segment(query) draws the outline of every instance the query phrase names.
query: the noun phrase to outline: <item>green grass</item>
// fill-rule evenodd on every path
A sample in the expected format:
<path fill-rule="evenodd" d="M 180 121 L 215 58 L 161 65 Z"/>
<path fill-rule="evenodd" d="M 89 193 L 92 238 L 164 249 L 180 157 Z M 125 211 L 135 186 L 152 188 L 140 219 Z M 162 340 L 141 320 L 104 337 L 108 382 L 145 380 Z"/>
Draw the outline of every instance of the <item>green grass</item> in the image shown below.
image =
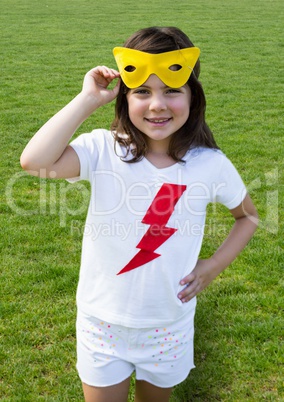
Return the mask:
<path fill-rule="evenodd" d="M 82 401 L 81 385 L 75 369 L 75 300 L 83 225 L 86 212 L 88 189 L 86 185 L 72 186 L 63 181 L 51 182 L 30 177 L 21 171 L 19 157 L 27 141 L 43 123 L 79 92 L 85 71 L 98 64 L 114 65 L 111 49 L 122 44 L 125 38 L 137 29 L 152 25 L 175 25 L 184 30 L 201 50 L 202 73 L 201 77 L 207 96 L 207 120 L 214 132 L 218 143 L 238 168 L 252 195 L 261 217 L 260 227 L 250 244 L 238 259 L 199 296 L 196 320 L 195 355 L 196 368 L 184 383 L 175 388 L 171 402 L 256 401 L 284 401 L 283 358 L 283 241 L 281 237 L 283 216 L 283 69 L 283 43 L 282 38 L 283 6 L 281 0 L 226 0 L 173 1 L 139 2 L 132 0 L 114 1 L 62 0 L 1 0 L 1 27 L 0 127 L 1 141 L 1 262 L 0 283 L 0 400 L 9 402 L 28 401 Z M 208 224 L 202 255 L 207 256 L 218 247 L 231 223 L 222 207 L 212 206 L 208 212 Z M 94 127 L 110 127 L 113 105 L 108 105 L 84 123 L 78 132 L 90 131 Z"/>

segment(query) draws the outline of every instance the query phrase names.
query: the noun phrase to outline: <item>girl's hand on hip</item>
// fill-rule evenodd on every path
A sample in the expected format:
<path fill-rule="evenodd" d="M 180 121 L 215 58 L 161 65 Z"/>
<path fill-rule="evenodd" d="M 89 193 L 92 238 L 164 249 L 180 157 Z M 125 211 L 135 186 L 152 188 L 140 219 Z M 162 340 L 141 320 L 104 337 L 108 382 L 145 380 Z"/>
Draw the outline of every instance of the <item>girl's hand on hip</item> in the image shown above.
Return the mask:
<path fill-rule="evenodd" d="M 119 91 L 120 81 L 119 79 L 117 83 L 112 89 L 108 89 L 109 84 L 115 79 L 119 78 L 120 76 L 119 72 L 113 69 L 109 68 L 105 66 L 97 66 L 91 70 L 85 75 L 83 83 L 82 92 L 87 96 L 92 97 L 97 108 L 110 102 L 116 98 Z"/>
<path fill-rule="evenodd" d="M 180 285 L 186 286 L 180 293 L 179 291 L 178 298 L 184 303 L 189 301 L 209 285 L 217 275 L 214 275 L 214 259 L 203 259 L 205 260 L 199 259 L 195 267 L 192 272 L 180 281 Z"/>

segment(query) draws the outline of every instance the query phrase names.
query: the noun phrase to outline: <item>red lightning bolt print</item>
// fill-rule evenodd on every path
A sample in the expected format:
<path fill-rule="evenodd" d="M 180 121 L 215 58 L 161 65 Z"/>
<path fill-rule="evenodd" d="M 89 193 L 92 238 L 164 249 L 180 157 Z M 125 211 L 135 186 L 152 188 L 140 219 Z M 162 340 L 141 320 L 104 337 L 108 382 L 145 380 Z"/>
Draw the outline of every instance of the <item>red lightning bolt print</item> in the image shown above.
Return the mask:
<path fill-rule="evenodd" d="M 143 265 L 151 261 L 160 256 L 155 250 L 171 237 L 178 229 L 167 227 L 166 225 L 175 208 L 177 202 L 182 195 L 186 188 L 186 185 L 168 184 L 163 184 L 147 211 L 142 221 L 142 223 L 151 225 L 137 246 L 140 250 L 132 259 L 117 275 L 130 271 Z"/>

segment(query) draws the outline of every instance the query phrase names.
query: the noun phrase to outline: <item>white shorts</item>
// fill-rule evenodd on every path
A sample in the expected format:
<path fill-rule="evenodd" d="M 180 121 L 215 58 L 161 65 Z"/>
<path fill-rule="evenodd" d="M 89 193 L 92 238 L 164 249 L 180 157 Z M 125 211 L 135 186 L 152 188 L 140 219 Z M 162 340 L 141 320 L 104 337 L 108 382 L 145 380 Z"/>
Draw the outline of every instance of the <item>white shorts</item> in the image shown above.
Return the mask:
<path fill-rule="evenodd" d="M 103 387 L 118 384 L 130 376 L 135 371 L 137 380 L 144 380 L 158 387 L 167 388 L 173 387 L 185 380 L 191 369 L 195 367 L 193 361 L 194 314 L 195 308 L 185 317 L 165 327 L 160 327 L 136 329 L 112 324 L 79 312 L 77 318 L 77 369 L 82 382 L 92 386 Z"/>

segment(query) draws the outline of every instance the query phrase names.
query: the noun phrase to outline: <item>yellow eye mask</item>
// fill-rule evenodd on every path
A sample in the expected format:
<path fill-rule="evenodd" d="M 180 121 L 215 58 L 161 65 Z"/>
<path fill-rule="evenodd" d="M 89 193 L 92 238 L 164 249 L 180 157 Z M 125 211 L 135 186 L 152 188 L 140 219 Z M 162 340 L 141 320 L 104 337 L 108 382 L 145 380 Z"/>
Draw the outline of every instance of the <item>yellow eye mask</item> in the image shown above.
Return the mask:
<path fill-rule="evenodd" d="M 165 85 L 174 88 L 178 88 L 185 85 L 191 74 L 200 54 L 200 49 L 196 47 L 192 47 L 156 54 L 152 54 L 124 47 L 114 47 L 113 52 L 122 80 L 128 88 L 135 88 L 141 86 L 148 78 L 152 74 L 157 75 Z"/>

